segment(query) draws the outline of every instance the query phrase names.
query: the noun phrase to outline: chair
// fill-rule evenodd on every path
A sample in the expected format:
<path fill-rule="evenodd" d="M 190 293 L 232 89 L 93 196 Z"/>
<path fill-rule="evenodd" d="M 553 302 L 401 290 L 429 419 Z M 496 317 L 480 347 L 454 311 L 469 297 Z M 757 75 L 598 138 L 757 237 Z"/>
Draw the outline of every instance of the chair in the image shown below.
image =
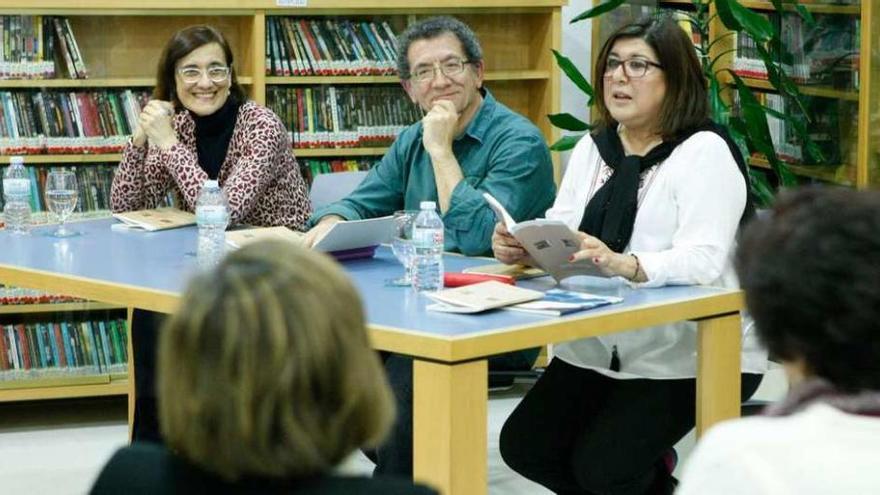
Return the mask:
<path fill-rule="evenodd" d="M 367 171 L 348 171 L 346 172 L 340 172 L 320 174 L 316 175 L 313 180 L 310 191 L 310 198 L 313 210 L 315 210 L 348 196 L 363 180 L 367 174 Z"/>

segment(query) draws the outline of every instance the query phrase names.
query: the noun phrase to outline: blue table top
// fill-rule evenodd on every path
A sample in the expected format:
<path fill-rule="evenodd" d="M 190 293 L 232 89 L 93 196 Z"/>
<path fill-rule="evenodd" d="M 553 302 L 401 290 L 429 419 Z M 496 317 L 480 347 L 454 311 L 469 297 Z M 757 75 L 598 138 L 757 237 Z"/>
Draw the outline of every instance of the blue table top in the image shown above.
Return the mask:
<path fill-rule="evenodd" d="M 50 272 L 63 278 L 86 280 L 177 294 L 183 291 L 187 281 L 197 269 L 195 254 L 197 231 L 192 227 L 150 233 L 111 230 L 112 218 L 74 223 L 72 227 L 84 235 L 59 240 L 46 235 L 54 226 L 36 228 L 27 236 L 16 236 L 6 231 L 0 231 L 0 267 Z M 387 247 L 380 247 L 374 258 L 344 262 L 343 266 L 353 279 L 364 301 L 368 322 L 374 327 L 411 332 L 443 338 L 459 338 L 491 333 L 513 327 L 534 326 L 560 318 L 500 310 L 473 315 L 463 315 L 432 312 L 424 309 L 431 301 L 409 288 L 385 286 L 385 280 L 402 275 L 402 268 Z M 732 292 L 725 289 L 686 286 L 633 290 L 621 281 L 578 276 L 565 282 L 564 287 L 602 294 L 618 295 L 625 299 L 622 303 L 567 316 L 562 318 L 583 318 L 587 312 L 592 315 L 702 298 Z M 446 271 L 457 272 L 467 267 L 492 263 L 490 259 L 445 255 Z M 548 289 L 556 285 L 549 276 L 518 283 L 524 288 Z"/>

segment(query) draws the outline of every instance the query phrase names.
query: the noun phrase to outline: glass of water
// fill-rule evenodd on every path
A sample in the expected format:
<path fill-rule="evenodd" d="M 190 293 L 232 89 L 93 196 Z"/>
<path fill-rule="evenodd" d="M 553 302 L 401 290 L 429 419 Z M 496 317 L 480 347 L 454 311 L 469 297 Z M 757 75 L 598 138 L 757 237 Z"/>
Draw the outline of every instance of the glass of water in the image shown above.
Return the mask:
<path fill-rule="evenodd" d="M 79 233 L 66 228 L 65 223 L 67 219 L 73 211 L 76 205 L 78 198 L 78 192 L 76 176 L 72 170 L 60 169 L 52 169 L 47 176 L 46 184 L 45 197 L 48 208 L 51 212 L 58 216 L 59 222 L 58 228 L 51 235 L 55 237 L 68 237 L 79 235 Z"/>
<path fill-rule="evenodd" d="M 392 240 L 392 250 L 394 255 L 403 265 L 405 269 L 403 276 L 393 279 L 386 280 L 386 285 L 399 286 L 411 286 L 411 276 L 412 260 L 414 253 L 414 248 L 412 244 L 412 229 L 415 219 L 419 212 L 418 210 L 401 210 L 395 212 L 393 216 L 395 227 L 394 236 Z"/>

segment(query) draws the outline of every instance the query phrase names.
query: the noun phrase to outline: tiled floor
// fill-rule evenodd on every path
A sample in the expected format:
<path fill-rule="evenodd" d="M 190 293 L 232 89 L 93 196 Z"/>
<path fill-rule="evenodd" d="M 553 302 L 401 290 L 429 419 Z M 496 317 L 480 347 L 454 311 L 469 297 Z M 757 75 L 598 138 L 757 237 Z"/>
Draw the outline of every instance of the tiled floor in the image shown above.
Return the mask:
<path fill-rule="evenodd" d="M 2 493 L 35 495 L 46 494 L 85 494 L 101 467 L 117 448 L 125 444 L 127 438 L 126 403 L 122 398 L 97 399 L 9 404 L 0 404 L 0 485 Z M 549 492 L 512 472 L 502 461 L 498 452 L 498 435 L 504 420 L 516 405 L 525 386 L 519 386 L 518 390 L 492 394 L 489 404 L 489 465 L 490 495 L 543 495 Z M 756 396 L 770 400 L 783 396 L 786 382 L 780 370 L 774 369 L 765 380 Z M 355 455 L 343 467 L 348 472 L 369 473 L 373 465 L 363 456 Z M 681 460 L 685 460 L 693 445 L 693 436 L 687 436 L 677 447 Z"/>

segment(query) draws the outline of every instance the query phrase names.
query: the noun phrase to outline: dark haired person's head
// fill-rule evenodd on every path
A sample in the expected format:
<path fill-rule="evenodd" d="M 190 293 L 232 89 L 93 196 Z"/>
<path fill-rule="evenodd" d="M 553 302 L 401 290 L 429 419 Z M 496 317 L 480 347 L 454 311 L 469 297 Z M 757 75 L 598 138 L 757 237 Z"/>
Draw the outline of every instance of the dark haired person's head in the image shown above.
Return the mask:
<path fill-rule="evenodd" d="M 594 70 L 594 77 L 599 118 L 604 125 L 613 126 L 619 123 L 629 128 L 648 131 L 665 139 L 672 139 L 681 132 L 706 122 L 709 112 L 706 82 L 692 41 L 675 20 L 668 16 L 661 14 L 622 26 L 610 36 L 601 48 Z"/>
<path fill-rule="evenodd" d="M 211 115 L 223 106 L 229 97 L 240 104 L 246 100 L 246 93 L 237 80 L 232 50 L 222 33 L 214 27 L 206 25 L 197 25 L 181 29 L 171 37 L 164 48 L 159 61 L 153 97 L 158 100 L 171 101 L 176 108 L 183 107 L 200 116 Z"/>
<path fill-rule="evenodd" d="M 213 271 L 194 278 L 181 300 L 180 310 L 165 323 L 159 340 L 158 381 L 160 423 L 166 443 L 184 458 L 225 479 L 234 480 L 247 476 L 289 478 L 329 472 L 356 448 L 377 445 L 393 421 L 393 401 L 378 359 L 368 342 L 360 299 L 353 284 L 328 256 L 275 240 L 251 244 L 232 253 Z"/>
<path fill-rule="evenodd" d="M 424 19 L 408 27 L 398 38 L 397 65 L 401 83 L 412 101 L 416 103 L 427 113 L 440 100 L 451 101 L 460 117 L 459 122 L 464 126 L 475 115 L 482 101 L 480 90 L 483 80 L 483 60 L 482 51 L 475 34 L 466 24 L 452 17 L 443 16 Z"/>
<path fill-rule="evenodd" d="M 786 362 L 792 371 L 826 379 L 842 391 L 880 390 L 880 192 L 816 187 L 781 193 L 769 215 L 756 219 L 746 227 L 737 251 L 736 265 L 749 310 L 755 320 L 759 335 L 771 353 Z"/>

